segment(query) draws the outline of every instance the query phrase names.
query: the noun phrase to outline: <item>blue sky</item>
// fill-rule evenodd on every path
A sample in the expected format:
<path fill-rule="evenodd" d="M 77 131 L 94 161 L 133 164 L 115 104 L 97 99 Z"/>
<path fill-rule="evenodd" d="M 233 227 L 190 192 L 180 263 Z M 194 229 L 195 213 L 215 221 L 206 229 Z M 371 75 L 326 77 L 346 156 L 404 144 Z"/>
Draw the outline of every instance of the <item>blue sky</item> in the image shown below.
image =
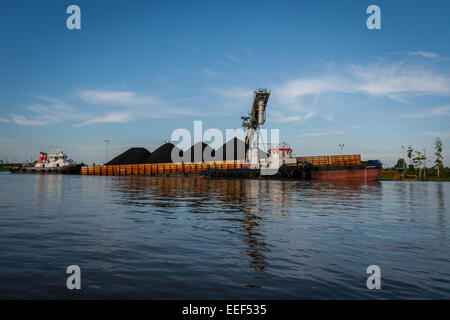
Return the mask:
<path fill-rule="evenodd" d="M 193 120 L 203 120 L 203 128 L 239 128 L 242 116 L 250 110 L 253 89 L 261 87 L 273 90 L 268 104 L 266 129 L 279 128 L 282 140 L 289 142 L 297 155 L 333 154 L 340 152 L 338 145 L 344 143 L 344 153 L 361 153 L 364 159 L 379 159 L 391 166 L 401 155 L 401 145 L 425 149 L 432 160 L 434 139 L 439 136 L 443 140 L 445 163 L 450 166 L 450 19 L 450 2 L 445 1 L 100 1 L 3 1 L 0 10 L 0 160 L 21 161 L 34 157 L 51 145 L 60 145 L 74 160 L 101 163 L 105 157 L 105 139 L 111 140 L 110 155 L 115 155 L 132 146 L 143 146 L 151 151 L 170 138 L 172 131 L 178 128 L 193 129 Z M 367 30 L 365 9 L 373 3 L 381 7 L 381 30 Z M 68 30 L 66 8 L 73 3 L 81 7 L 81 30 Z"/>

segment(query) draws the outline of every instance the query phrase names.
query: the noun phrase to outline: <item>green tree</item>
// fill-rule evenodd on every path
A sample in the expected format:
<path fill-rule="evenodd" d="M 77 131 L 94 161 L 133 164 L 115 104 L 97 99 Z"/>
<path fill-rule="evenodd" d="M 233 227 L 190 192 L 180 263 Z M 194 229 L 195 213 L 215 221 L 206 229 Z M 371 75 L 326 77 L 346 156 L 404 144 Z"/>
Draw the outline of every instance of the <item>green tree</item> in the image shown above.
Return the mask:
<path fill-rule="evenodd" d="M 424 154 L 423 156 L 422 152 L 416 150 L 415 153 L 416 155 L 412 160 L 415 168 L 419 170 L 419 174 L 418 175 L 420 179 L 422 176 L 422 166 L 423 162 L 425 159 Z"/>
<path fill-rule="evenodd" d="M 404 159 L 402 158 L 398 159 L 398 160 L 395 166 L 393 167 L 396 168 L 406 168 L 406 164 Z"/>
<path fill-rule="evenodd" d="M 407 156 L 409 159 L 411 165 L 413 163 L 412 158 L 414 151 L 414 149 L 410 146 L 408 146 L 407 152 Z"/>
<path fill-rule="evenodd" d="M 434 155 L 436 156 L 435 165 L 437 172 L 437 176 L 439 179 L 440 173 L 440 167 L 441 169 L 443 165 L 442 146 L 442 142 L 440 138 L 439 137 L 435 139 L 435 151 Z"/>
<path fill-rule="evenodd" d="M 422 159 L 420 160 L 422 160 L 423 174 L 423 178 L 427 177 L 426 176 L 427 167 L 426 166 L 427 159 L 426 155 L 426 151 L 427 150 L 423 149 Z"/>

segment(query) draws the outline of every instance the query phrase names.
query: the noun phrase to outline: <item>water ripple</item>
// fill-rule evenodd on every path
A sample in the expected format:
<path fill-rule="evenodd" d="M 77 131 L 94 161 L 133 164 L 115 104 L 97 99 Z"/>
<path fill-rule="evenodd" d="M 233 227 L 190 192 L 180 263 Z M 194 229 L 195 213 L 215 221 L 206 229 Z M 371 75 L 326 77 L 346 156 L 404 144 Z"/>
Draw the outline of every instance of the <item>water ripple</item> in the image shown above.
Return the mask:
<path fill-rule="evenodd" d="M 307 181 L 235 180 L 204 179 L 200 177 L 101 177 L 20 175 L 0 174 L 0 298 L 131 298 L 166 299 L 359 299 L 450 298 L 449 215 L 450 183 L 419 183 L 387 182 L 367 184 Z M 82 291 L 75 292 L 66 289 L 66 266 L 78 264 L 82 270 Z M 382 289 L 374 292 L 366 288 L 366 267 L 373 264 L 379 265 L 382 271 Z"/>

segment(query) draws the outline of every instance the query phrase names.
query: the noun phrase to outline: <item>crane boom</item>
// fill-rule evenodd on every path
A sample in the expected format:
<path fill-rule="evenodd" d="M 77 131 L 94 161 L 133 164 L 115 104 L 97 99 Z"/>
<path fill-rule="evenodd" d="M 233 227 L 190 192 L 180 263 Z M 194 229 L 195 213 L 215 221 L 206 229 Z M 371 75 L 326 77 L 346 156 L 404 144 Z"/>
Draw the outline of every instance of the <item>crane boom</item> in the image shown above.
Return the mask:
<path fill-rule="evenodd" d="M 256 131 L 259 127 L 265 123 L 265 114 L 267 102 L 270 95 L 270 90 L 260 88 L 260 89 L 254 91 L 253 105 L 248 117 L 242 117 L 243 121 L 242 126 L 248 128 L 245 140 L 246 145 L 250 144 Z"/>

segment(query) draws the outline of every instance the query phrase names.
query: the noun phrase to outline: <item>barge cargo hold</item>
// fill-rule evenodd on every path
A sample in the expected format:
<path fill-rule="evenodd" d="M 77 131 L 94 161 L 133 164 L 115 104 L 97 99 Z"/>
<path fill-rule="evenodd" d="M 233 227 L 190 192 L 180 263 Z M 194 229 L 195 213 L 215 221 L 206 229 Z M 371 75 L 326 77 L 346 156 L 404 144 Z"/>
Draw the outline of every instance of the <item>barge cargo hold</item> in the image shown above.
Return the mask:
<path fill-rule="evenodd" d="M 207 169 L 211 168 L 216 169 L 241 169 L 245 167 L 244 160 L 230 160 L 232 161 L 206 162 L 174 163 L 166 163 L 144 164 L 122 165 L 83 166 L 81 169 L 81 175 L 88 175 L 113 176 L 141 175 L 148 176 L 156 175 L 191 174 L 200 174 Z"/>
<path fill-rule="evenodd" d="M 316 157 L 317 161 L 315 166 L 306 161 L 299 160 L 296 164 L 284 165 L 280 168 L 280 173 L 273 176 L 267 176 L 261 175 L 259 169 L 256 170 L 247 168 L 244 160 L 231 161 L 179 163 L 139 164 L 131 165 L 112 165 L 90 166 L 83 166 L 81 169 L 81 175 L 114 176 L 129 176 L 182 175 L 200 174 L 214 178 L 287 178 L 301 180 L 305 179 L 322 180 L 347 180 L 376 181 L 381 171 L 381 164 L 378 160 L 360 161 L 360 155 L 348 155 L 342 156 L 322 156 Z M 333 160 L 335 164 L 342 164 L 339 166 L 332 166 L 323 157 Z"/>

